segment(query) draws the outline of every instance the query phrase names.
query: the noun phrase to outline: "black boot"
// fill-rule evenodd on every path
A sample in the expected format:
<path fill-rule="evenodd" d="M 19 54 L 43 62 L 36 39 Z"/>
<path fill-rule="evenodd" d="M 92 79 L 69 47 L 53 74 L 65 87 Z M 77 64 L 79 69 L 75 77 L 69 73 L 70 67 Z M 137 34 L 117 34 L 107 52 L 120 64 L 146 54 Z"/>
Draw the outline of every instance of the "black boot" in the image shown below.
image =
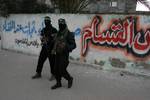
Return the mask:
<path fill-rule="evenodd" d="M 61 83 L 56 83 L 55 85 L 51 87 L 52 90 L 62 87 Z"/>
<path fill-rule="evenodd" d="M 73 77 L 71 77 L 68 81 L 68 88 L 71 88 L 73 83 Z"/>
<path fill-rule="evenodd" d="M 37 73 L 33 76 L 32 75 L 32 79 L 34 79 L 41 78 L 41 74 Z"/>

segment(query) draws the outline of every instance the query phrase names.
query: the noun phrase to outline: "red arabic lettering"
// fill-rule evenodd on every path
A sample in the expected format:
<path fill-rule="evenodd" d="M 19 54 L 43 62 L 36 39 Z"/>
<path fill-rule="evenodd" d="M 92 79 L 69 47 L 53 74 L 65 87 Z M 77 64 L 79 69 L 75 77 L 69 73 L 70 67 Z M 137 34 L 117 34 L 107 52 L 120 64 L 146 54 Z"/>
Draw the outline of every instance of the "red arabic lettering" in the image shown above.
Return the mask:
<path fill-rule="evenodd" d="M 116 46 L 127 47 L 127 49 L 131 49 L 135 55 L 144 55 L 148 54 L 149 51 L 150 53 L 150 30 L 147 30 L 145 33 L 144 38 L 144 42 L 142 43 L 140 42 L 140 38 L 142 33 L 140 33 L 140 32 L 136 34 L 137 30 L 135 29 L 136 23 L 135 25 L 136 20 L 137 19 L 131 16 L 124 19 L 126 20 L 120 22 L 120 20 L 113 22 L 110 28 L 105 31 L 102 31 L 101 28 L 102 17 L 98 16 L 95 16 L 90 26 L 83 28 L 82 37 L 82 55 L 85 56 L 88 48 L 88 42 L 90 41 L 95 44 L 102 45 L 104 46 L 105 45 L 107 46 L 108 45 L 116 47 Z"/>

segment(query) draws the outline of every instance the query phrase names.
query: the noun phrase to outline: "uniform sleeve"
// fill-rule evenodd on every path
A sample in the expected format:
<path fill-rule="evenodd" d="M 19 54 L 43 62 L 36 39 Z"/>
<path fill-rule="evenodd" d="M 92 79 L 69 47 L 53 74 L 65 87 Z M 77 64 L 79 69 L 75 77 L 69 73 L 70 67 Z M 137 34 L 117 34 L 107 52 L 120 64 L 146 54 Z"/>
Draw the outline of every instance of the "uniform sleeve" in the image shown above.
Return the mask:
<path fill-rule="evenodd" d="M 56 37 L 57 35 L 57 31 L 58 32 L 56 28 L 53 28 L 52 31 L 52 39 L 53 41 Z"/>
<path fill-rule="evenodd" d="M 54 28 L 54 33 L 57 33 L 58 32 L 56 28 Z"/>
<path fill-rule="evenodd" d="M 40 36 L 44 36 L 44 27 L 41 31 L 41 32 Z"/>
<path fill-rule="evenodd" d="M 56 34 L 58 32 L 56 28 L 53 28 L 53 33 Z"/>
<path fill-rule="evenodd" d="M 73 32 L 69 32 L 67 38 L 67 48 L 70 53 L 73 49 L 75 49 L 76 48 L 75 37 Z"/>

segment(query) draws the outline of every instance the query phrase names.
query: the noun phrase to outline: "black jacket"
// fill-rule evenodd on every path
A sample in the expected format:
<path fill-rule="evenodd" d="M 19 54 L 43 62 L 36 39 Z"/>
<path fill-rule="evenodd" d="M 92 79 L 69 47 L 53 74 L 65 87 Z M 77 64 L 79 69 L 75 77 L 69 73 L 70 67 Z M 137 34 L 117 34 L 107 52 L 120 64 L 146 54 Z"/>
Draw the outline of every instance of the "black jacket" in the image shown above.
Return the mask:
<path fill-rule="evenodd" d="M 56 28 L 55 28 L 51 26 L 43 28 L 41 32 L 41 36 L 44 37 L 44 35 L 47 39 L 48 37 L 48 42 L 45 44 L 42 45 L 45 46 L 51 49 L 53 48 L 54 43 L 54 39 L 57 33 L 57 32 Z"/>
<path fill-rule="evenodd" d="M 56 51 L 57 53 L 65 51 L 63 52 L 66 53 L 64 52 L 68 53 L 72 51 L 72 50 L 76 48 L 75 37 L 73 32 L 70 32 L 67 28 L 62 31 L 59 31 L 57 35 L 56 44 L 57 45 L 56 48 L 57 48 Z M 64 42 L 65 46 L 63 48 L 62 46 Z"/>

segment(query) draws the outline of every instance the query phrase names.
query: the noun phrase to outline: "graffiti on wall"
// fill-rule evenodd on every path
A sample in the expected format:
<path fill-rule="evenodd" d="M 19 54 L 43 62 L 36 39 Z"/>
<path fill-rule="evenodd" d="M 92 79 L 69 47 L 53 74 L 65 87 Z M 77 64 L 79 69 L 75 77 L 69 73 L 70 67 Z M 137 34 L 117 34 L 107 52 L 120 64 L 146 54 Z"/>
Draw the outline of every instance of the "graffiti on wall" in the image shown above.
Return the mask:
<path fill-rule="evenodd" d="M 22 38 L 24 39 L 15 39 L 15 43 L 19 46 L 23 46 L 22 45 L 29 47 L 27 46 L 33 46 L 37 48 L 40 46 L 40 42 L 39 44 L 37 40 L 31 41 L 27 38 Z"/>
<path fill-rule="evenodd" d="M 76 28 L 76 30 L 74 32 L 75 36 L 80 36 L 81 30 L 80 28 Z"/>
<path fill-rule="evenodd" d="M 14 39 L 14 42 L 17 46 L 22 47 L 22 46 L 25 47 L 33 46 L 37 48 L 40 46 L 40 42 L 39 44 L 37 40 L 33 41 L 29 41 L 34 37 L 32 36 L 39 36 L 41 32 L 42 28 L 44 28 L 44 22 L 41 21 L 41 23 L 37 23 L 36 20 L 27 21 L 29 20 L 27 20 L 25 24 L 25 22 L 17 23 L 18 21 L 17 22 L 14 20 L 4 20 L 4 23 L 2 25 L 2 31 L 5 32 L 9 32 L 15 34 L 24 34 L 23 39 L 22 38 L 20 39 L 16 38 L 18 39 Z M 74 33 L 76 36 L 80 36 L 81 29 L 80 28 L 76 28 L 74 32 Z"/>
<path fill-rule="evenodd" d="M 36 23 L 37 24 L 35 20 L 31 21 L 28 21 L 27 24 L 23 25 L 25 24 L 15 24 L 17 23 L 13 20 L 7 21 L 9 20 L 5 20 L 3 25 L 1 26 L 4 28 L 2 28 L 4 32 L 9 32 L 18 33 L 19 32 L 25 34 L 25 35 L 30 37 L 31 39 L 33 35 L 36 34 L 36 35 L 40 35 L 42 27 L 43 29 L 44 27 L 44 22 L 42 22 L 40 27 L 38 27 L 40 28 L 36 27 Z M 74 32 L 75 35 L 78 36 L 80 35 L 81 29 L 82 28 L 76 28 Z"/>
<path fill-rule="evenodd" d="M 20 32 L 20 33 L 24 34 L 29 37 L 30 37 L 31 39 L 34 34 L 39 35 L 41 31 L 41 30 L 44 26 L 43 22 L 40 28 L 38 28 L 35 26 L 36 24 L 35 20 L 31 21 L 28 21 L 27 24 L 17 24 L 14 20 L 10 20 L 9 22 L 9 20 L 5 20 L 4 24 L 3 25 L 3 31 L 6 32 L 11 32 L 16 33 Z"/>
<path fill-rule="evenodd" d="M 149 56 L 150 52 L 150 27 L 145 29 L 142 29 L 141 30 L 139 20 L 141 19 L 137 16 L 128 16 L 123 19 L 112 19 L 108 25 L 109 26 L 105 29 L 101 30 L 102 25 L 104 21 L 102 17 L 100 16 L 95 16 L 92 21 L 90 25 L 86 27 L 84 27 L 81 34 L 82 34 L 82 48 L 81 52 L 82 56 L 86 56 L 89 47 L 89 43 L 92 43 L 92 45 L 103 47 L 107 47 L 119 49 L 122 48 L 126 50 L 127 52 L 127 53 L 131 54 L 136 57 L 140 57 L 141 58 Z"/>

